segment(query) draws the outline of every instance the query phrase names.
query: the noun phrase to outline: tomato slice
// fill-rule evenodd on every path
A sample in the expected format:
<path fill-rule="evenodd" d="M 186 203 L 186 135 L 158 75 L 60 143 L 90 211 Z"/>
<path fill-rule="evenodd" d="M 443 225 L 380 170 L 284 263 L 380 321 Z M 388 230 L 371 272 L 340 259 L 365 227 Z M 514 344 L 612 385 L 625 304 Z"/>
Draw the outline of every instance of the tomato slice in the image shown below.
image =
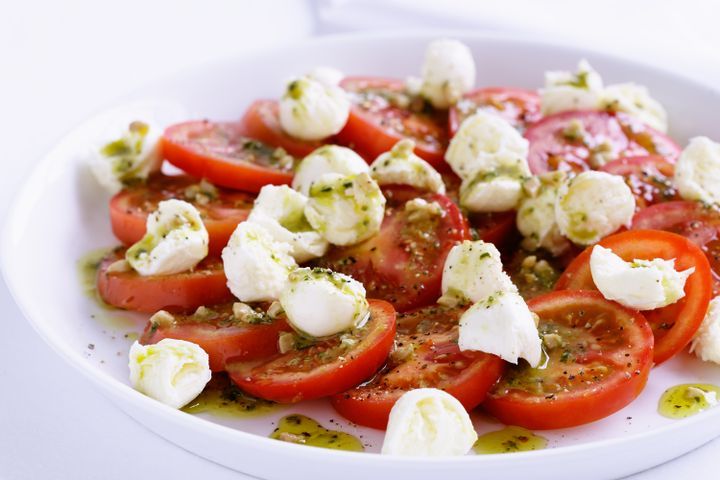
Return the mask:
<path fill-rule="evenodd" d="M 700 247 L 704 252 L 710 264 L 713 280 L 713 296 L 720 295 L 720 212 L 712 208 L 706 207 L 697 202 L 689 201 L 674 201 L 651 206 L 640 211 L 633 218 L 632 229 L 652 229 L 669 231 L 684 236 Z"/>
<path fill-rule="evenodd" d="M 659 364 L 681 351 L 692 339 L 706 314 L 711 295 L 712 278 L 709 264 L 702 250 L 688 239 L 677 234 L 654 230 L 630 230 L 604 238 L 598 244 L 610 249 L 626 261 L 637 259 L 651 260 L 655 258 L 675 259 L 675 267 L 678 271 L 694 267 L 695 271 L 688 279 L 685 285 L 685 296 L 677 302 L 662 308 L 643 312 L 651 326 L 655 338 L 654 361 Z M 593 246 L 584 250 L 568 267 L 556 284 L 556 290 L 596 290 L 590 270 L 589 261 Z"/>
<path fill-rule="evenodd" d="M 653 204 L 679 199 L 678 193 L 673 184 L 672 179 L 674 175 L 674 164 L 665 158 L 657 155 L 619 158 L 602 166 L 599 170 L 624 177 L 636 200 L 636 209 L 639 210 Z"/>
<path fill-rule="evenodd" d="M 568 111 L 548 116 L 528 128 L 524 136 L 530 141 L 528 160 L 531 171 L 536 174 L 559 169 L 563 170 L 582 171 L 593 167 L 594 157 L 599 154 L 612 160 L 623 157 L 654 155 L 662 156 L 673 162 L 681 151 L 680 147 L 666 135 L 638 122 L 624 114 L 599 111 Z"/>
<path fill-rule="evenodd" d="M 444 195 L 423 193 L 408 187 L 392 187 L 383 189 L 387 202 L 384 219 L 379 233 L 362 243 L 347 247 L 332 247 L 324 257 L 316 261 L 316 265 L 349 275 L 363 283 L 370 298 L 379 298 L 390 302 L 400 312 L 433 303 L 440 297 L 443 265 L 450 249 L 459 242 L 470 238 L 470 231 L 466 220 L 455 204 Z M 405 203 L 415 198 L 421 198 L 429 202 L 437 202 L 444 211 L 445 215 L 416 218 L 405 210 Z"/>
<path fill-rule="evenodd" d="M 157 209 L 159 201 L 176 198 L 191 202 L 199 212 L 209 235 L 209 255 L 219 255 L 239 222 L 245 220 L 253 206 L 254 196 L 244 192 L 232 191 L 220 188 L 201 190 L 204 186 L 195 178 L 187 176 L 177 176 L 155 175 L 150 177 L 146 183 L 125 188 L 110 200 L 110 219 L 113 233 L 124 245 L 129 246 L 137 242 L 145 235 L 147 216 Z"/>
<path fill-rule="evenodd" d="M 369 300 L 371 316 L 364 326 L 347 333 L 320 340 L 303 349 L 298 349 L 258 362 L 229 361 L 226 365 L 230 377 L 235 384 L 245 391 L 257 397 L 282 403 L 292 403 L 324 397 L 349 389 L 370 377 L 383 365 L 392 347 L 395 334 L 395 311 L 389 303 L 378 300 Z"/>
<path fill-rule="evenodd" d="M 133 270 L 122 272 L 108 272 L 108 267 L 114 262 L 125 258 L 125 248 L 117 248 L 102 260 L 98 271 L 97 287 L 100 297 L 108 304 L 119 308 L 142 312 L 153 313 L 162 309 L 174 312 L 182 312 L 193 311 L 202 305 L 209 305 L 232 301 L 234 297 L 227 287 L 222 261 L 216 257 L 208 257 L 198 264 L 192 271 L 171 275 L 142 276 Z"/>
<path fill-rule="evenodd" d="M 281 148 L 290 154 L 299 157 L 304 157 L 326 143 L 321 141 L 307 141 L 295 138 L 284 132 L 281 126 L 279 118 L 279 103 L 275 100 L 255 100 L 248 108 L 241 120 L 241 128 L 245 135 L 251 138 L 256 139 L 268 145 Z"/>
<path fill-rule="evenodd" d="M 491 386 L 497 381 L 503 371 L 504 363 L 499 357 L 481 352 L 460 351 L 457 344 L 459 318 L 465 309 L 431 306 L 398 315 L 396 346 L 384 368 L 369 381 L 349 391 L 333 396 L 331 400 L 334 407 L 339 413 L 354 423 L 378 429 L 386 429 L 390 411 L 397 400 L 402 394 L 412 389 L 429 387 L 441 389 L 456 397 L 469 412 L 482 402 Z"/>
<path fill-rule="evenodd" d="M 474 236 L 486 242 L 493 243 L 499 248 L 506 244 L 508 241 L 516 232 L 515 226 L 516 222 L 516 214 L 513 210 L 506 212 L 478 213 L 472 213 L 468 215 L 469 223 L 472 231 L 474 231 Z"/>
<path fill-rule="evenodd" d="M 650 327 L 642 314 L 605 299 L 599 292 L 559 291 L 532 299 L 527 305 L 539 316 L 539 331 L 544 338 L 547 352 L 547 364 L 544 369 L 532 368 L 525 362 L 509 367 L 500 381 L 492 389 L 483 404 L 484 408 L 503 423 L 534 429 L 550 429 L 572 427 L 601 419 L 623 408 L 638 396 L 646 384 L 653 358 L 653 337 Z"/>
<path fill-rule="evenodd" d="M 540 109 L 540 98 L 536 91 L 506 87 L 488 87 L 478 89 L 468 93 L 454 106 L 449 111 L 449 125 L 450 137 L 454 136 L 463 121 L 479 110 L 484 110 L 496 113 L 513 125 L 517 130 L 524 131 L 529 125 L 538 121 L 542 116 Z"/>
<path fill-rule="evenodd" d="M 198 178 L 205 178 L 218 185 L 257 193 L 265 184 L 288 184 L 292 181 L 294 159 L 282 150 L 267 145 L 246 135 L 240 123 L 203 121 L 193 121 L 172 125 L 165 130 L 162 141 L 163 156 L 173 165 Z"/>
<path fill-rule="evenodd" d="M 418 98 L 411 98 L 406 92 L 403 80 L 361 77 L 347 77 L 340 84 L 349 94 L 353 104 L 348 121 L 342 131 L 337 134 L 336 138 L 339 143 L 350 146 L 370 162 L 382 153 L 390 150 L 394 144 L 405 137 L 416 142 L 415 153 L 437 168 L 444 165 L 444 153 L 447 146 L 447 112 L 429 110 L 425 102 Z"/>

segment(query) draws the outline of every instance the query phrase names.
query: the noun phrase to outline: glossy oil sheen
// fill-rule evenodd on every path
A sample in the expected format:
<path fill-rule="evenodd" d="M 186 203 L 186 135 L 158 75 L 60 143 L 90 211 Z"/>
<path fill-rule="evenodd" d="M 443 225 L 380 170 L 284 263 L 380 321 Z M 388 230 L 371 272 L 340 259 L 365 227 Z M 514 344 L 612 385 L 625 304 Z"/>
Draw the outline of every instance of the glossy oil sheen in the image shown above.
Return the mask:
<path fill-rule="evenodd" d="M 472 449 L 478 454 L 491 454 L 520 452 L 536 450 L 540 450 L 546 448 L 548 441 L 546 438 L 535 434 L 531 431 L 521 427 L 511 426 L 497 431 L 493 431 L 479 436 Z"/>
<path fill-rule="evenodd" d="M 312 446 L 333 449 L 351 451 L 365 451 L 362 443 L 357 437 L 340 431 L 326 429 L 316 421 L 308 417 L 297 414 L 293 414 L 282 418 L 279 422 L 277 427 L 270 436 L 271 438 L 289 442 Z"/>
<path fill-rule="evenodd" d="M 666 390 L 662 395 L 658 404 L 658 412 L 663 416 L 674 419 L 682 419 L 697 414 L 714 406 L 709 402 L 702 395 L 698 395 L 693 389 L 701 390 L 705 392 L 715 392 L 717 401 L 720 401 L 720 387 L 708 384 L 680 384 Z"/>
<path fill-rule="evenodd" d="M 227 376 L 221 374 L 213 377 L 200 395 L 181 410 L 191 414 L 204 413 L 222 417 L 236 417 L 245 418 L 262 416 L 273 412 L 283 407 L 275 403 L 250 396 L 246 394 L 230 383 Z"/>

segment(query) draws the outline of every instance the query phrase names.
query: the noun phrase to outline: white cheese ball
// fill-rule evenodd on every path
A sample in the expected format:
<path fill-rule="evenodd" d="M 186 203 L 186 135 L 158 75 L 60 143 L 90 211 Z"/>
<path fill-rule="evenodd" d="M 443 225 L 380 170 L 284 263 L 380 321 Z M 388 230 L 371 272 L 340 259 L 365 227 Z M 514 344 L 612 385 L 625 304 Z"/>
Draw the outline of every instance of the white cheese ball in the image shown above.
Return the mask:
<path fill-rule="evenodd" d="M 521 197 L 522 191 L 522 178 L 512 173 L 507 176 L 503 175 L 493 176 L 489 180 L 485 174 L 479 174 L 474 178 L 465 179 L 461 184 L 459 192 L 459 200 L 462 207 L 471 212 L 502 212 L 515 209 Z"/>
<path fill-rule="evenodd" d="M 623 112 L 635 118 L 645 124 L 661 132 L 667 132 L 668 128 L 668 123 L 667 114 L 663 106 L 656 100 L 650 96 L 648 89 L 644 86 L 633 83 L 623 83 L 607 86 L 603 92 L 603 105 L 604 109 L 614 112 Z"/>
<path fill-rule="evenodd" d="M 711 300 L 708 311 L 690 346 L 690 352 L 693 353 L 703 361 L 708 361 L 720 364 L 720 297 L 716 297 Z"/>
<path fill-rule="evenodd" d="M 133 387 L 140 392 L 173 408 L 182 408 L 200 394 L 211 378 L 211 373 L 208 354 L 198 345 L 184 340 L 164 339 L 155 344 L 144 346 L 135 341 L 130 350 L 129 357 L 130 381 Z"/>
<path fill-rule="evenodd" d="M 260 191 L 247 221 L 261 225 L 276 241 L 286 243 L 291 246 L 290 254 L 299 263 L 324 255 L 329 245 L 327 241 L 318 233 L 314 231 L 305 216 L 304 211 L 307 201 L 307 197 L 285 185 L 280 186 L 266 185 Z"/>
<path fill-rule="evenodd" d="M 156 211 L 152 212 L 147 219 L 145 236 L 126 251 L 126 259 L 130 266 L 142 276 L 156 275 L 171 275 L 192 269 L 203 259 L 207 256 L 209 239 L 208 233 L 196 208 L 191 204 L 181 200 L 171 199 L 160 202 Z"/>
<path fill-rule="evenodd" d="M 369 172 L 369 167 L 365 160 L 352 150 L 348 148 L 335 145 L 326 145 L 315 150 L 304 158 L 297 167 L 295 173 L 292 183 L 292 187 L 307 196 L 311 187 L 312 183 L 325 174 L 330 173 L 337 173 L 343 175 L 351 175 Z"/>
<path fill-rule="evenodd" d="M 575 110 L 595 110 L 601 108 L 604 94 L 603 83 L 601 77 L 584 58 L 578 65 L 577 72 L 559 71 L 550 71 L 545 73 L 545 88 L 540 90 L 541 108 L 543 114 L 548 115 L 564 111 Z"/>
<path fill-rule="evenodd" d="M 635 198 L 622 177 L 599 171 L 587 171 L 578 175 L 560 187 L 557 200 L 555 204 L 555 217 L 561 233 L 575 243 L 582 245 L 589 245 L 616 231 L 620 226 L 629 226 L 635 211 Z"/>
<path fill-rule="evenodd" d="M 429 457 L 458 456 L 467 454 L 477 439 L 477 435 L 467 411 L 455 397 L 441 390 L 433 388 L 421 388 L 406 392 L 398 399 L 391 410 L 382 448 L 381 453 L 387 455 Z"/>
<path fill-rule="evenodd" d="M 380 155 L 370 166 L 370 175 L 380 185 L 394 184 L 399 185 L 409 185 L 421 190 L 444 194 L 445 186 L 441 175 L 427 162 L 412 152 L 416 144 L 412 140 L 404 139 L 395 144 L 391 150 Z"/>
<path fill-rule="evenodd" d="M 682 271 L 675 270 L 674 265 L 675 261 L 658 258 L 649 261 L 636 259 L 628 263 L 608 249 L 596 244 L 592 251 L 590 259 L 590 269 L 594 283 L 605 298 L 616 301 L 622 305 L 638 310 L 651 310 L 664 307 L 674 303 L 685 296 L 684 287 L 688 277 L 696 270 L 692 268 Z"/>
<path fill-rule="evenodd" d="M 291 273 L 286 286 L 281 293 L 279 301 L 287 317 L 288 323 L 300 333 L 313 337 L 323 337 L 336 334 L 363 325 L 369 317 L 369 305 L 366 299 L 366 291 L 361 283 L 346 275 L 319 268 L 299 268 Z"/>
<path fill-rule="evenodd" d="M 331 173 L 322 176 L 313 184 L 310 190 L 308 203 L 305 208 L 305 215 L 312 227 L 331 243 L 337 245 L 351 245 L 362 241 L 378 233 L 383 222 L 386 201 L 377 183 L 366 173 L 348 176 Z"/>
<path fill-rule="evenodd" d="M 420 94 L 428 100 L 431 104 L 437 108 L 445 109 L 456 103 L 464 94 L 472 89 L 475 83 L 475 65 L 472 53 L 466 45 L 456 40 L 450 39 L 442 39 L 431 42 L 427 47 L 421 71 L 422 79 Z"/>
<path fill-rule="evenodd" d="M 290 135 L 296 138 L 310 141 L 323 139 L 338 133 L 344 126 L 348 119 L 351 103 L 344 90 L 337 85 L 333 85 L 306 76 L 295 79 L 289 83 L 279 105 L 279 118 L 282 129 Z"/>
<path fill-rule="evenodd" d="M 498 291 L 518 291 L 509 276 L 504 272 L 499 251 L 492 243 L 487 243 L 480 240 L 476 241 L 467 240 L 452 248 L 448 254 L 444 264 L 441 287 L 442 295 L 437 302 L 449 306 L 467 303 L 473 303 L 483 299 Z"/>
<path fill-rule="evenodd" d="M 534 316 L 521 296 L 515 291 L 499 291 L 476 303 L 461 316 L 460 323 L 458 344 L 461 351 L 469 350 L 480 351 L 496 355 L 508 362 L 517 364 L 519 358 L 524 358 L 533 367 L 537 367 L 541 359 L 541 343 Z"/>
<path fill-rule="evenodd" d="M 561 233 L 555 218 L 555 204 L 558 196 L 559 188 L 567 179 L 567 174 L 561 170 L 540 175 L 525 183 L 523 187 L 523 195 L 519 203 L 516 224 L 519 231 L 524 237 L 523 247 L 532 251 L 543 247 L 554 255 L 558 255 L 566 251 L 571 244 Z"/>
<path fill-rule="evenodd" d="M 222 259 L 228 287 L 233 294 L 243 302 L 270 301 L 277 300 L 288 282 L 288 274 L 298 266 L 290 253 L 292 247 L 287 243 L 276 241 L 266 229 L 255 223 L 246 221 L 239 224 L 233 233 L 227 245 L 222 252 Z"/>
<path fill-rule="evenodd" d="M 702 136 L 693 138 L 682 152 L 676 163 L 674 182 L 683 199 L 699 201 L 711 205 L 720 204 L 720 144 Z"/>
<path fill-rule="evenodd" d="M 140 180 L 146 179 L 151 171 L 157 168 L 162 161 L 159 142 L 162 132 L 161 128 L 139 121 L 135 121 L 128 124 L 108 126 L 107 133 L 99 144 L 93 146 L 88 154 L 88 162 L 91 170 L 97 181 L 107 190 L 111 193 L 117 193 L 125 185 Z"/>

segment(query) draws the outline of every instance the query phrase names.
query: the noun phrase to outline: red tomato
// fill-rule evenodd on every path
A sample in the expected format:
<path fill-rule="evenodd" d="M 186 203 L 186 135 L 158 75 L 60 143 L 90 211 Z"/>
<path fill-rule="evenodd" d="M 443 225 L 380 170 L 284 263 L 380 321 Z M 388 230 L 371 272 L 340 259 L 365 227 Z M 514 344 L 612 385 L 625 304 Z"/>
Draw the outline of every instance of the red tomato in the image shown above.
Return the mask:
<path fill-rule="evenodd" d="M 504 87 L 489 87 L 478 89 L 468 93 L 454 106 L 449 110 L 449 129 L 451 138 L 455 134 L 464 120 L 479 110 L 486 110 L 498 114 L 522 132 L 531 124 L 537 122 L 542 116 L 540 109 L 540 100 L 536 91 Z"/>
<path fill-rule="evenodd" d="M 174 176 L 156 175 L 149 178 L 147 183 L 125 188 L 110 200 L 110 216 L 113 233 L 127 247 L 139 241 L 145 234 L 147 217 L 150 213 L 156 210 L 160 201 L 176 198 L 188 201 L 198 209 L 209 235 L 209 255 L 219 255 L 238 224 L 246 219 L 253 205 L 254 197 L 247 193 L 222 189 L 201 190 L 204 186 L 196 179 L 186 176 Z"/>
<path fill-rule="evenodd" d="M 165 131 L 162 141 L 163 156 L 173 165 L 198 178 L 205 178 L 218 185 L 257 193 L 265 184 L 288 184 L 292 181 L 294 159 L 288 156 L 285 152 L 248 137 L 239 123 L 205 121 L 191 121 L 170 126 Z"/>
<path fill-rule="evenodd" d="M 120 248 L 108 255 L 100 264 L 97 279 L 97 288 L 100 296 L 107 304 L 124 309 L 152 313 L 162 309 L 170 311 L 193 311 L 202 305 L 209 305 L 232 301 L 234 297 L 228 289 L 222 263 L 219 258 L 209 257 L 198 264 L 192 271 L 171 275 L 142 276 L 133 270 L 124 272 L 107 272 L 108 267 L 116 261 L 125 258 L 125 249 Z"/>
<path fill-rule="evenodd" d="M 490 392 L 482 406 L 503 423 L 533 429 L 553 429 L 577 426 L 603 418 L 623 408 L 638 396 L 646 384 L 653 357 L 653 337 L 650 327 L 642 314 L 605 299 L 598 292 L 558 291 L 531 300 L 528 305 L 539 317 L 539 331 L 545 340 L 548 365 L 543 369 L 532 368 L 525 362 L 510 367 Z"/>
<path fill-rule="evenodd" d="M 348 77 L 341 82 L 341 86 L 350 94 L 353 104 L 348 121 L 343 129 L 336 137 L 339 143 L 350 146 L 370 162 L 382 153 L 390 150 L 400 139 L 408 138 L 416 142 L 415 153 L 437 168 L 444 165 L 444 152 L 447 145 L 446 112 L 426 112 L 426 105 L 422 100 L 410 98 L 405 92 L 404 82 L 400 80 L 358 77 Z"/>
<path fill-rule="evenodd" d="M 679 234 L 689 239 L 703 250 L 710 264 L 713 278 L 713 296 L 720 295 L 720 213 L 712 208 L 704 207 L 701 203 L 690 201 L 674 201 L 651 206 L 638 212 L 633 219 L 632 229 L 650 229 L 663 230 Z"/>
<path fill-rule="evenodd" d="M 290 154 L 302 158 L 326 143 L 321 141 L 307 141 L 295 138 L 284 132 L 280 124 L 279 115 L 279 103 L 275 100 L 257 100 L 250 105 L 240 122 L 243 133 L 247 136 L 258 140 L 268 145 L 281 148 Z"/>
<path fill-rule="evenodd" d="M 625 181 L 635 196 L 637 209 L 639 210 L 647 206 L 662 202 L 678 199 L 678 195 L 672 181 L 674 174 L 674 164 L 665 158 L 657 155 L 619 158 L 602 166 L 599 170 L 625 177 Z"/>
<path fill-rule="evenodd" d="M 395 333 L 395 312 L 392 306 L 386 302 L 377 300 L 369 300 L 371 317 L 363 327 L 346 333 L 319 340 L 304 348 L 298 349 L 258 362 L 231 361 L 226 364 L 227 370 L 233 382 L 246 392 L 257 397 L 282 403 L 291 403 L 325 397 L 351 388 L 373 375 L 384 363 L 392 347 Z"/>
<path fill-rule="evenodd" d="M 472 213 L 468 215 L 469 222 L 472 230 L 474 230 L 476 237 L 484 241 L 495 244 L 500 249 L 516 232 L 515 227 L 516 219 L 516 215 L 514 211 L 508 212 L 482 213 Z"/>
<path fill-rule="evenodd" d="M 626 261 L 637 259 L 651 260 L 655 258 L 675 259 L 675 267 L 678 271 L 694 267 L 695 271 L 688 279 L 685 285 L 685 296 L 677 302 L 666 307 L 643 312 L 652 328 L 655 339 L 654 360 L 656 364 L 660 364 L 682 350 L 692 339 L 707 312 L 712 290 L 712 278 L 709 264 L 702 250 L 688 239 L 676 234 L 654 230 L 631 230 L 606 237 L 597 244 L 609 249 Z M 584 250 L 568 267 L 556 284 L 556 290 L 596 290 L 590 270 L 589 261 L 593 246 Z"/>
<path fill-rule="evenodd" d="M 669 137 L 620 113 L 614 114 L 602 111 L 569 111 L 548 116 L 528 128 L 524 135 L 530 142 L 528 160 L 531 171 L 536 174 L 559 169 L 578 171 L 583 171 L 595 166 L 594 156 L 599 155 L 613 159 L 633 156 L 660 155 L 673 162 L 682 150 Z"/>
<path fill-rule="evenodd" d="M 278 353 L 278 337 L 281 332 L 291 330 L 284 318 L 274 320 L 263 318 L 257 323 L 249 323 L 236 319 L 232 312 L 232 303 L 198 309 L 195 313 L 186 315 L 175 315 L 171 324 L 148 323 L 140 339 L 140 343 L 144 345 L 156 343 L 165 338 L 184 340 L 199 345 L 209 356 L 211 370 L 215 372 L 224 370 L 226 361 L 233 359 L 246 360 L 265 358 Z"/>
<path fill-rule="evenodd" d="M 471 238 L 467 222 L 455 204 L 443 195 L 422 193 L 410 187 L 395 187 L 383 189 L 387 202 L 384 219 L 380 232 L 373 237 L 359 244 L 347 247 L 332 247 L 326 255 L 317 261 L 317 265 L 347 274 L 364 284 L 368 297 L 390 301 L 398 311 L 405 311 L 420 306 L 434 303 L 441 294 L 441 283 L 443 266 L 450 249 L 460 241 Z M 445 212 L 444 216 L 416 217 L 405 211 L 405 202 L 415 198 L 422 198 L 429 202 L 437 202 Z"/>
<path fill-rule="evenodd" d="M 504 363 L 499 357 L 481 352 L 460 351 L 458 345 L 458 319 L 465 309 L 431 306 L 398 315 L 396 346 L 383 370 L 369 381 L 351 390 L 332 397 L 332 404 L 337 411 L 354 423 L 378 429 L 385 429 L 391 409 L 401 395 L 410 390 L 423 387 L 431 387 L 441 389 L 456 397 L 469 412 L 484 399 L 487 392 L 501 375 Z"/>

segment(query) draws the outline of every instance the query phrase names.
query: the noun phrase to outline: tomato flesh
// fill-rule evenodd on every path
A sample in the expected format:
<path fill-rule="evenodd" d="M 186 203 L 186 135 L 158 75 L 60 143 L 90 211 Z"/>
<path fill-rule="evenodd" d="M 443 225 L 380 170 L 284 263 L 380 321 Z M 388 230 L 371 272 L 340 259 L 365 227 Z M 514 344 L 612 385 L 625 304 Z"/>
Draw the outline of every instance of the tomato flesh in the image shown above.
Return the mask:
<path fill-rule="evenodd" d="M 469 92 L 454 106 L 449 110 L 449 126 L 450 136 L 454 136 L 462 123 L 465 119 L 478 111 L 488 111 L 498 114 L 517 129 L 523 131 L 530 125 L 538 121 L 542 116 L 540 109 L 540 99 L 538 94 L 534 91 L 515 88 L 499 87 L 486 87 Z"/>
<path fill-rule="evenodd" d="M 621 158 L 608 163 L 599 169 L 612 174 L 623 176 L 635 197 L 637 211 L 653 204 L 679 199 L 678 194 L 673 184 L 672 179 L 674 175 L 674 165 L 664 157 L 653 155 L 648 156 Z"/>

